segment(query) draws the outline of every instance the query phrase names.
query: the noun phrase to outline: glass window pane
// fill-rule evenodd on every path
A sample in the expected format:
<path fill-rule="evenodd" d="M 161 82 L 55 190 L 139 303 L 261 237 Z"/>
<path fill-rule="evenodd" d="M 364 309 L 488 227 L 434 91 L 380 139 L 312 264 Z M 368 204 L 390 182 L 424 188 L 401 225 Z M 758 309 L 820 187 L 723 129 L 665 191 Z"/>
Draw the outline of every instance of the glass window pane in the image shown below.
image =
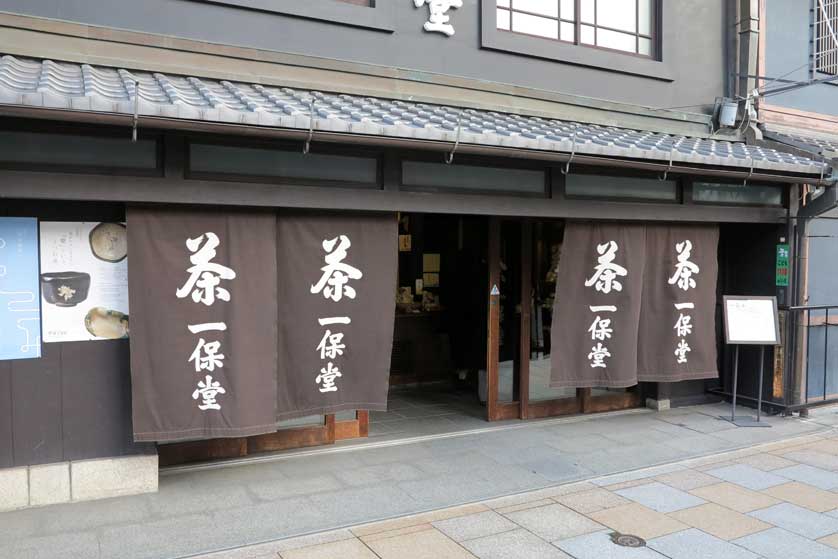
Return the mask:
<path fill-rule="evenodd" d="M 638 40 L 638 50 L 639 54 L 648 56 L 652 56 L 652 40 L 640 37 Z"/>
<path fill-rule="evenodd" d="M 585 44 L 595 44 L 595 28 L 591 26 L 582 25 L 581 28 L 581 42 Z"/>
<path fill-rule="evenodd" d="M 561 0 L 560 18 L 568 20 L 575 20 L 575 0 Z"/>
<path fill-rule="evenodd" d="M 561 247 L 563 238 L 563 224 L 552 222 L 535 223 L 533 228 L 532 263 L 532 297 L 529 378 L 529 397 L 531 402 L 576 397 L 576 388 L 550 388 L 551 360 L 551 336 L 553 312 L 556 291 L 557 271 L 560 264 Z"/>
<path fill-rule="evenodd" d="M 512 19 L 512 30 L 515 32 L 525 33 L 553 39 L 558 39 L 558 21 L 556 20 L 545 18 L 517 12 L 513 12 Z"/>
<path fill-rule="evenodd" d="M 377 184 L 377 159 L 351 156 L 295 152 L 268 149 L 204 144 L 191 144 L 190 149 L 190 170 L 195 172 L 304 179 L 341 181 L 353 183 Z"/>
<path fill-rule="evenodd" d="M 638 30 L 640 34 L 647 35 L 652 35 L 653 15 L 652 9 L 654 0 L 639 0 L 638 3 L 639 10 L 638 19 L 639 28 Z"/>
<path fill-rule="evenodd" d="M 693 186 L 693 200 L 699 202 L 725 204 L 737 204 L 782 205 L 782 186 L 768 186 L 733 184 L 696 182 Z"/>
<path fill-rule="evenodd" d="M 513 9 L 543 15 L 554 17 L 558 17 L 558 0 L 514 0 L 514 4 Z"/>
<path fill-rule="evenodd" d="M 632 52 L 636 52 L 637 47 L 635 35 L 617 32 L 599 28 L 597 30 L 597 45 L 602 47 L 624 51 Z"/>
<path fill-rule="evenodd" d="M 497 9 L 497 28 L 504 30 L 510 30 L 510 12 L 507 10 Z"/>
<path fill-rule="evenodd" d="M 580 16 L 582 22 L 586 23 L 595 24 L 596 7 L 596 0 L 581 0 Z"/>
<path fill-rule="evenodd" d="M 504 7 L 509 8 L 510 6 L 510 0 L 497 0 L 497 6 L 500 7 Z"/>
<path fill-rule="evenodd" d="M 636 6 L 636 0 L 597 0 L 596 21 L 596 25 L 632 32 L 636 32 L 636 19 L 637 15 Z"/>
<path fill-rule="evenodd" d="M 0 162 L 11 163 L 101 167 L 106 168 L 135 169 L 155 169 L 157 165 L 157 144 L 155 140 L 140 140 L 135 143 L 130 141 L 130 134 L 125 137 L 116 138 L 23 132 L 0 131 Z"/>
<path fill-rule="evenodd" d="M 543 195 L 545 191 L 545 173 L 540 170 L 486 167 L 454 164 L 448 165 L 436 163 L 412 161 L 403 161 L 402 166 L 402 184 L 406 186 L 439 188 L 478 191 L 518 192 Z"/>
<path fill-rule="evenodd" d="M 569 174 L 566 178 L 565 191 L 568 196 L 626 198 L 648 200 L 677 201 L 677 182 L 643 178 L 591 175 Z"/>
<path fill-rule="evenodd" d="M 564 41 L 575 42 L 575 25 L 571 23 L 565 22 L 560 22 L 560 39 Z"/>

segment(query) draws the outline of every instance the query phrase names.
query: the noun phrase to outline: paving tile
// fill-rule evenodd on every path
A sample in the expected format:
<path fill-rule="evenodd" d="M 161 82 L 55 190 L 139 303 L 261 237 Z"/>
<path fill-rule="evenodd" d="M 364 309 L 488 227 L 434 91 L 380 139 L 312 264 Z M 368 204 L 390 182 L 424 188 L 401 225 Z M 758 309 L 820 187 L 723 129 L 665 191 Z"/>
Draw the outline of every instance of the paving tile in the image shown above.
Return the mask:
<path fill-rule="evenodd" d="M 590 482 L 598 486 L 606 487 L 622 483 L 652 478 L 661 475 L 686 469 L 685 466 L 677 464 L 666 465 L 641 469 L 603 477 L 592 480 Z"/>
<path fill-rule="evenodd" d="M 667 513 L 704 504 L 707 501 L 688 493 L 658 482 L 651 483 L 614 492 L 625 498 L 636 502 L 658 512 Z"/>
<path fill-rule="evenodd" d="M 751 551 L 767 559 L 789 559 L 793 558 L 818 559 L 835 559 L 836 555 L 835 549 L 826 545 L 811 540 L 779 528 L 774 528 L 741 538 L 732 542 Z"/>
<path fill-rule="evenodd" d="M 805 464 L 800 464 L 793 466 L 776 470 L 773 473 L 787 478 L 793 480 L 805 483 L 812 486 L 827 490 L 838 488 L 838 473 L 833 472 Z"/>
<path fill-rule="evenodd" d="M 516 505 L 512 505 L 495 509 L 499 514 L 503 514 L 505 515 L 510 513 L 539 507 L 554 504 L 557 502 L 553 499 L 544 499 L 536 501 L 530 501 L 522 503 Z"/>
<path fill-rule="evenodd" d="M 782 485 L 767 489 L 763 493 L 784 501 L 795 504 L 816 512 L 825 512 L 838 508 L 838 494 L 832 492 L 819 489 L 810 485 L 798 482 L 791 482 Z"/>
<path fill-rule="evenodd" d="M 661 553 L 670 559 L 760 559 L 757 555 L 743 548 L 695 529 L 690 529 L 651 540 L 646 544 L 651 548 Z"/>
<path fill-rule="evenodd" d="M 737 485 L 730 483 L 720 483 L 715 485 L 703 487 L 690 491 L 690 493 L 711 502 L 713 502 L 738 512 L 745 513 L 764 508 L 781 503 L 778 499 L 765 494 L 749 490 Z"/>
<path fill-rule="evenodd" d="M 463 546 L 480 559 L 573 559 L 573 558 L 526 530 L 522 529 L 516 530 L 463 542 Z"/>
<path fill-rule="evenodd" d="M 838 549 L 838 534 L 832 534 L 834 535 L 827 536 L 816 541 L 822 544 Z"/>
<path fill-rule="evenodd" d="M 478 504 L 472 504 L 459 507 L 456 507 L 418 514 L 395 519 L 361 525 L 351 528 L 352 533 L 360 537 L 404 528 L 412 526 L 430 523 L 439 520 L 443 520 L 460 516 L 464 516 L 481 512 L 488 510 L 484 505 Z"/>
<path fill-rule="evenodd" d="M 646 540 L 689 528 L 690 527 L 672 518 L 636 503 L 603 510 L 590 514 L 592 519 L 620 533 L 636 535 Z"/>
<path fill-rule="evenodd" d="M 560 504 L 556 504 L 507 514 L 509 519 L 532 532 L 536 535 L 546 540 L 551 541 L 568 538 L 600 530 L 604 527 L 589 518 L 578 513 Z"/>
<path fill-rule="evenodd" d="M 586 514 L 613 507 L 628 504 L 628 500 L 615 493 L 602 489 L 593 489 L 593 490 L 576 493 L 555 498 L 556 501 L 582 514 Z"/>
<path fill-rule="evenodd" d="M 360 541 L 356 539 L 348 539 L 335 542 L 320 544 L 308 547 L 292 550 L 280 552 L 281 559 L 332 559 L 339 556 L 343 559 L 377 559 L 376 554 Z"/>
<path fill-rule="evenodd" d="M 610 537 L 611 531 L 606 530 L 590 534 L 583 535 L 560 541 L 554 544 L 571 555 L 576 559 L 665 559 L 662 555 L 647 547 L 631 548 L 619 546 L 613 543 Z"/>
<path fill-rule="evenodd" d="M 786 478 L 781 477 L 772 473 L 766 472 L 744 464 L 737 464 L 730 466 L 708 470 L 706 473 L 728 482 L 739 485 L 748 489 L 757 491 L 788 482 Z"/>
<path fill-rule="evenodd" d="M 752 516 L 786 530 L 814 540 L 834 533 L 838 531 L 838 519 L 811 511 L 790 503 L 782 503 L 768 508 L 748 513 Z"/>
<path fill-rule="evenodd" d="M 667 485 L 683 491 L 687 491 L 701 487 L 716 484 L 720 481 L 717 478 L 696 470 L 689 469 L 657 476 L 655 479 Z"/>
<path fill-rule="evenodd" d="M 724 540 L 730 540 L 773 527 L 771 525 L 754 518 L 719 505 L 714 503 L 707 504 L 671 513 L 669 516 L 692 527 L 697 528 L 711 535 Z"/>
<path fill-rule="evenodd" d="M 756 454 L 735 460 L 737 463 L 749 465 L 758 469 L 765 471 L 771 471 L 796 465 L 798 463 L 782 457 L 767 453 Z"/>
<path fill-rule="evenodd" d="M 464 548 L 437 530 L 429 530 L 376 540 L 368 543 L 369 548 L 373 550 L 377 556 L 383 559 L 433 559 L 447 558 L 454 559 L 467 559 L 476 557 Z"/>
<path fill-rule="evenodd" d="M 433 526 L 454 540 L 460 542 L 467 540 L 483 537 L 516 529 L 517 525 L 494 511 L 486 511 L 481 513 L 433 522 Z"/>
<path fill-rule="evenodd" d="M 377 540 L 390 538 L 392 537 L 405 535 L 435 529 L 430 523 L 426 523 L 398 529 L 382 532 L 361 537 L 361 541 L 367 544 Z"/>
<path fill-rule="evenodd" d="M 785 458 L 801 463 L 833 471 L 838 471 L 838 456 L 828 453 L 810 450 L 800 450 L 796 451 L 788 452 L 781 455 Z"/>
<path fill-rule="evenodd" d="M 644 478 L 642 479 L 632 480 L 614 484 L 605 486 L 602 488 L 613 492 L 620 490 L 647 484 L 650 483 L 650 478 Z"/>
<path fill-rule="evenodd" d="M 555 497 L 593 489 L 597 486 L 586 482 L 581 482 L 545 488 L 511 495 L 490 500 L 483 503 L 493 509 L 498 509 L 546 499 L 550 499 Z"/>

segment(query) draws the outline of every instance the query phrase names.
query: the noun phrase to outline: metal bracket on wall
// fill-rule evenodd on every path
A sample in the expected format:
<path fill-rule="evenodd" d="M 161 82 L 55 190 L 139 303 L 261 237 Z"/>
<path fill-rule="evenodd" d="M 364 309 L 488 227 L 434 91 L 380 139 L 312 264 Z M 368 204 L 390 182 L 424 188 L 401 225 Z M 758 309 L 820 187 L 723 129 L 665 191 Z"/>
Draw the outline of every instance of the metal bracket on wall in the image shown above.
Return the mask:
<path fill-rule="evenodd" d="M 453 161 L 455 153 L 458 147 L 460 142 L 461 130 L 461 125 L 462 111 L 458 112 L 456 133 L 455 142 L 452 149 L 449 154 L 447 154 L 445 159 L 445 163 L 450 165 Z"/>
<path fill-rule="evenodd" d="M 134 107 L 132 125 L 132 142 L 136 144 L 138 137 L 139 106 L 139 94 L 140 90 L 139 81 L 135 79 L 134 82 L 135 89 L 134 94 Z"/>
<path fill-rule="evenodd" d="M 310 103 L 309 120 L 309 128 L 308 135 L 303 148 L 303 154 L 308 154 L 310 150 L 310 146 L 313 138 L 314 126 L 314 120 L 315 106 L 316 102 L 315 99 L 311 99 Z"/>
<path fill-rule="evenodd" d="M 576 149 L 577 143 L 577 131 L 575 128 L 572 135 L 572 147 L 571 151 L 570 156 L 564 167 L 561 169 L 561 173 L 566 176 L 569 172 L 570 168 L 570 165 L 573 160 L 575 156 Z"/>

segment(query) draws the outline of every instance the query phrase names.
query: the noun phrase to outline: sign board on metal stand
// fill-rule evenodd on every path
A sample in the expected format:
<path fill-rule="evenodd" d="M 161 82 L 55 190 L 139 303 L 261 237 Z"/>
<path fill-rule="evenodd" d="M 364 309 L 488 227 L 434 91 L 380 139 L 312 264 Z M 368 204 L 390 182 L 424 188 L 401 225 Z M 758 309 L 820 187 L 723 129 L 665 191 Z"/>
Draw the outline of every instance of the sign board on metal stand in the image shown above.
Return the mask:
<path fill-rule="evenodd" d="M 761 415 L 765 345 L 776 346 L 780 344 L 780 338 L 777 301 L 775 296 L 724 296 L 724 322 L 726 343 L 734 346 L 734 360 L 732 398 L 732 409 L 730 417 L 722 416 L 720 417 L 742 427 L 769 427 L 771 426 L 761 421 Z M 760 345 L 759 373 L 756 420 L 748 416 L 735 416 L 738 377 L 739 345 Z"/>

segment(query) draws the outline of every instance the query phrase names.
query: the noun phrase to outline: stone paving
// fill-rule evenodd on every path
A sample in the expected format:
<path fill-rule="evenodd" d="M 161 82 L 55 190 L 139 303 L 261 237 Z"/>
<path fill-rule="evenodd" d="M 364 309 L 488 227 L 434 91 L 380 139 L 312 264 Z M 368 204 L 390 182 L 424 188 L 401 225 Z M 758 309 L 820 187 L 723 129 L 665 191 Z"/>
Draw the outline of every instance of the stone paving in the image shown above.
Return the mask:
<path fill-rule="evenodd" d="M 838 440 L 832 436 L 838 412 L 826 409 L 808 419 L 767 417 L 771 429 L 742 429 L 716 418 L 730 409 L 721 403 L 657 412 L 645 410 L 522 423 L 458 435 L 368 446 L 353 444 L 283 454 L 255 464 L 161 474 L 160 493 L 0 513 L 0 558 L 179 558 L 277 540 L 266 554 L 275 559 L 278 548 L 288 557 L 466 557 L 585 557 L 578 549 L 602 549 L 596 557 L 687 557 L 671 551 L 711 536 L 707 549 L 729 550 L 729 544 L 771 559 L 779 549 L 812 547 L 812 555 L 787 554 L 783 557 L 815 557 L 827 550 L 838 558 L 832 524 L 838 522 L 834 498 L 838 493 Z M 615 529 L 649 539 L 649 546 L 623 556 L 607 537 Z M 288 538 L 317 533 L 302 542 L 330 542 L 331 548 L 292 549 Z M 741 453 L 689 466 L 674 462 L 738 449 Z M 758 452 L 752 446 L 794 438 L 796 443 Z M 356 532 L 345 528 L 384 520 L 393 523 Z M 639 474 L 634 470 L 660 465 L 660 470 Z M 406 521 L 392 518 L 429 513 Z M 467 509 L 446 510 L 466 504 Z"/>
<path fill-rule="evenodd" d="M 422 559 L 455 558 L 504 559 L 508 558 L 553 559 L 838 559 L 838 463 L 838 432 L 830 431 L 701 458 L 532 491 L 467 505 L 202 556 L 201 559 Z M 612 541 L 613 534 L 631 534 L 644 540 L 642 547 L 620 547 Z"/>

